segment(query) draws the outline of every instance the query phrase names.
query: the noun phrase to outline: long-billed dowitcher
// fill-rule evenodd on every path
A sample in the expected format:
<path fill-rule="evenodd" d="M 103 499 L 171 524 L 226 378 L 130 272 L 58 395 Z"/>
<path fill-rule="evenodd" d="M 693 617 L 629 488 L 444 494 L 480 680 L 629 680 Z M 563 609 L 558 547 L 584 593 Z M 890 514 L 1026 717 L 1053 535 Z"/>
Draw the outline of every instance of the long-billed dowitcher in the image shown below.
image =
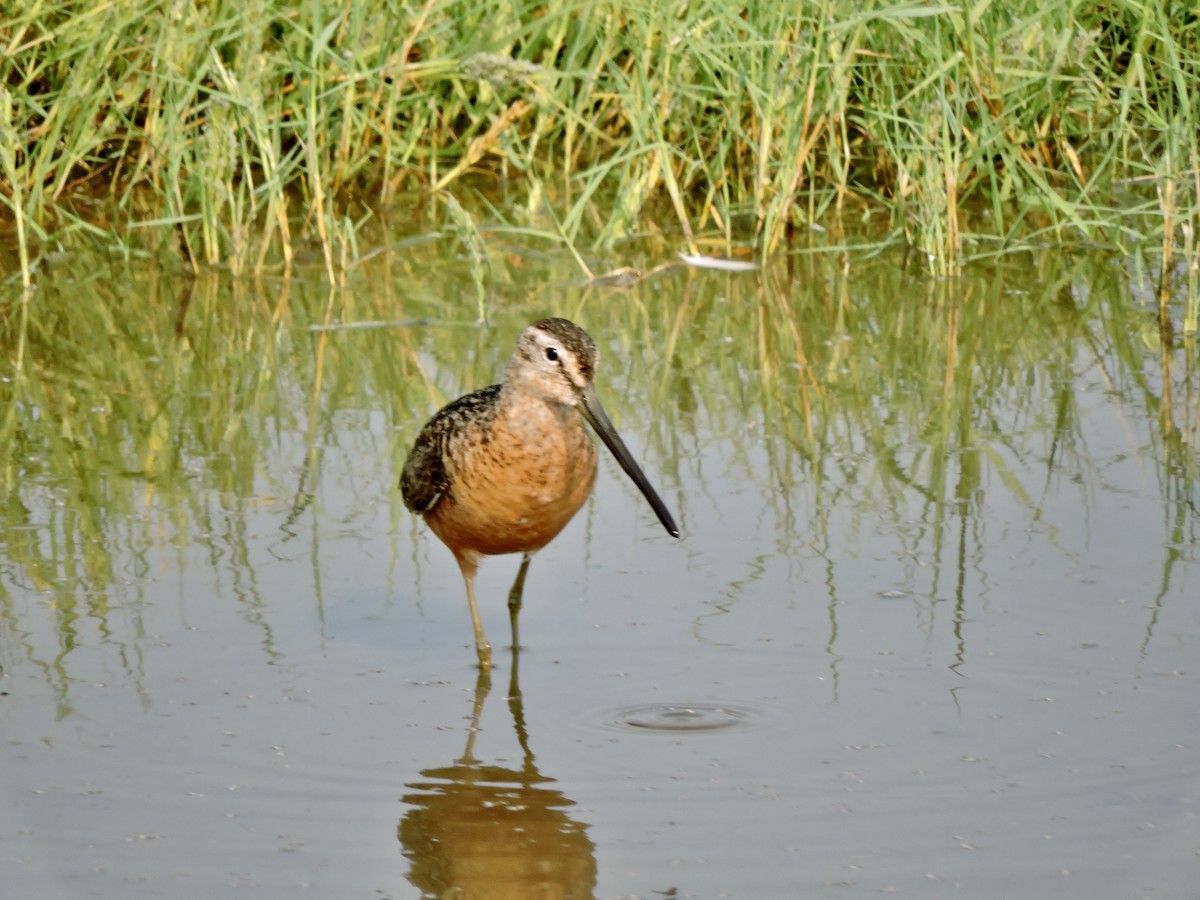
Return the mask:
<path fill-rule="evenodd" d="M 420 432 L 404 466 L 400 484 L 406 508 L 421 515 L 454 556 L 464 576 L 480 668 L 490 668 L 490 648 L 480 620 L 473 582 L 481 557 L 519 552 L 524 555 L 508 600 L 513 646 L 518 647 L 518 619 L 525 578 L 533 554 L 551 541 L 579 510 L 592 489 L 597 467 L 596 449 L 583 424 L 586 419 L 649 502 L 666 530 L 676 538 L 680 535 L 672 516 L 624 444 L 598 400 L 593 382 L 599 352 L 589 335 L 567 319 L 547 318 L 528 326 L 520 336 L 501 383 L 466 395 L 438 411 Z"/>

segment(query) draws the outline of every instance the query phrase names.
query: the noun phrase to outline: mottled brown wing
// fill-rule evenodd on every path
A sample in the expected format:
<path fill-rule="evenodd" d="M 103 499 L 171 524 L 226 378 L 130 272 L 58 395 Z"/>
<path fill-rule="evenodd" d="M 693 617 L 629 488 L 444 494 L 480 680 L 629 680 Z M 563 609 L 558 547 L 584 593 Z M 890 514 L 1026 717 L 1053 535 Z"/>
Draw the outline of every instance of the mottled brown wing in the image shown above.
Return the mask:
<path fill-rule="evenodd" d="M 400 487 L 405 505 L 410 511 L 423 514 L 432 509 L 451 485 L 445 461 L 451 448 L 452 436 L 474 425 L 482 425 L 492 417 L 500 392 L 501 385 L 494 385 L 459 398 L 436 413 L 420 432 L 405 463 L 400 480 Z"/>

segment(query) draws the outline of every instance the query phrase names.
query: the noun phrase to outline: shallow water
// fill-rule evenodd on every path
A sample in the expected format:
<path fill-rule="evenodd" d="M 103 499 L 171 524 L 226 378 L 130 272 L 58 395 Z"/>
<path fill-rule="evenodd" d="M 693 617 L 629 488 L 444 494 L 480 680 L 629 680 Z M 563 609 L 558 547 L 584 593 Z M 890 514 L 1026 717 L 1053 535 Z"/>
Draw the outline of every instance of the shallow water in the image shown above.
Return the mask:
<path fill-rule="evenodd" d="M 332 291 L 314 270 L 285 281 L 202 279 L 77 256 L 45 271 L 22 324 L 6 296 L 5 499 L 0 518 L 0 833 L 7 897 L 872 897 L 1193 897 L 1200 880 L 1200 591 L 1197 496 L 1200 384 L 1197 345 L 1170 334 L 1121 262 L 1046 251 L 933 284 L 906 272 L 895 255 L 799 252 L 779 271 L 733 274 L 674 268 L 620 291 L 586 287 L 559 256 L 496 244 L 488 327 L 472 326 L 476 306 L 457 246 L 430 228 L 430 241 L 387 245 Z M 450 554 L 404 510 L 395 487 L 408 444 L 439 403 L 496 379 L 522 325 L 549 313 L 578 320 L 600 343 L 599 393 L 684 531 L 675 542 L 606 454 L 593 499 L 529 570 L 519 658 L 507 655 L 505 597 L 518 560 L 487 560 L 478 587 L 498 663 L 490 681 L 478 678 L 461 580 Z M 370 329 L 337 325 L 425 320 Z"/>

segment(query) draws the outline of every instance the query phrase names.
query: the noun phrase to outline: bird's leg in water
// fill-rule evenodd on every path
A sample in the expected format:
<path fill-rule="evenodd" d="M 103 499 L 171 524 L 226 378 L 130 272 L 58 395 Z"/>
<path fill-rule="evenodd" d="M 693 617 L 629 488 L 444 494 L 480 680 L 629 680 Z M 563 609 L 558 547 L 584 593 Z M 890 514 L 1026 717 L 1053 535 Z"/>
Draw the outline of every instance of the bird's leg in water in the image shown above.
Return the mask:
<path fill-rule="evenodd" d="M 478 660 L 481 670 L 488 670 L 491 666 L 491 646 L 487 639 L 482 625 L 475 594 L 474 580 L 477 569 L 477 558 L 467 554 L 455 552 L 455 555 L 464 579 L 473 626 Z"/>
<path fill-rule="evenodd" d="M 508 604 L 510 616 L 512 643 L 514 651 L 519 649 L 518 620 L 522 602 L 522 598 L 526 576 L 533 553 L 524 553 L 516 579 L 509 593 Z"/>

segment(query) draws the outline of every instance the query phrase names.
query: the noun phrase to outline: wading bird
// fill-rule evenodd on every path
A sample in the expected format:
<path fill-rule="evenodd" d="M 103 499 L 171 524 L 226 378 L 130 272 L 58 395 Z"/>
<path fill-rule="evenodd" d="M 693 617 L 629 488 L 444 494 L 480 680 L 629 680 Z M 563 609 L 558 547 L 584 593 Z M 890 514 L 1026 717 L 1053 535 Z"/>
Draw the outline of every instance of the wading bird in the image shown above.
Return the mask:
<path fill-rule="evenodd" d="M 519 552 L 524 555 L 508 600 L 513 646 L 518 647 L 518 621 L 525 578 L 533 554 L 551 541 L 580 509 L 592 489 L 597 467 L 597 451 L 583 424 L 586 419 L 649 502 L 665 529 L 675 538 L 680 535 L 672 516 L 631 455 L 598 400 L 593 382 L 599 352 L 589 335 L 567 319 L 547 318 L 528 326 L 520 336 L 501 383 L 466 395 L 438 411 L 420 432 L 404 466 L 399 486 L 407 509 L 420 514 L 455 557 L 464 578 L 480 668 L 491 668 L 491 650 L 480 620 L 473 582 L 481 557 Z"/>

